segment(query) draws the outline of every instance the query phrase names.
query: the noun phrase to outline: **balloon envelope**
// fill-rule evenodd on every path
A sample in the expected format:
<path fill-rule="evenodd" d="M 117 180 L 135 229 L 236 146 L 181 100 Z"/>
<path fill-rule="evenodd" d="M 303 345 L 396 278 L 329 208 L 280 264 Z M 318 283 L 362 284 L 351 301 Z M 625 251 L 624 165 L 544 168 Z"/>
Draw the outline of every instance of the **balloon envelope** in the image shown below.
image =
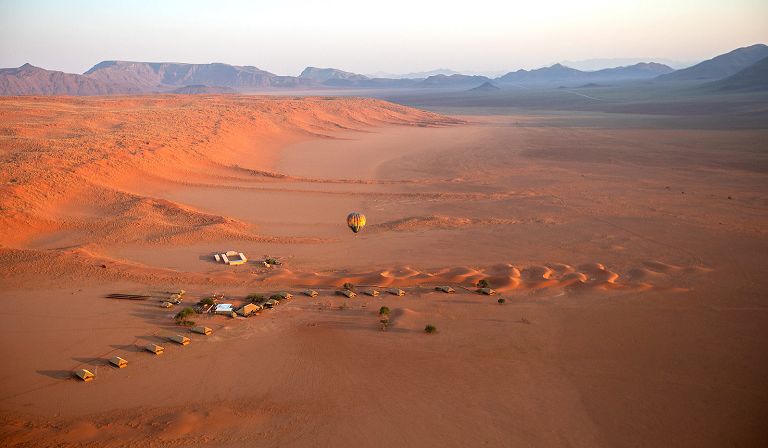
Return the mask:
<path fill-rule="evenodd" d="M 351 212 L 347 217 L 347 224 L 351 230 L 355 233 L 357 233 L 364 227 L 366 223 L 366 219 L 364 215 L 356 212 Z"/>

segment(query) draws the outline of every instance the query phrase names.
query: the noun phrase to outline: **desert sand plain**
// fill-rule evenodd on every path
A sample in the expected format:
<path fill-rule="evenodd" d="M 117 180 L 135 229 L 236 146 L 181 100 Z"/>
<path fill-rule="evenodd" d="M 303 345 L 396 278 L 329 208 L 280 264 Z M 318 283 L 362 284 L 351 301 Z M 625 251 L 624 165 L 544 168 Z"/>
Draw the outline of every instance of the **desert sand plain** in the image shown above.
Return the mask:
<path fill-rule="evenodd" d="M 221 96 L 152 96 L 100 98 L 0 98 L 1 209 L 0 260 L 2 359 L 0 366 L 0 435 L 4 446 L 601 446 L 766 446 L 768 409 L 768 307 L 766 303 L 768 247 L 768 131 L 761 129 L 686 128 L 607 125 L 600 113 L 446 116 L 372 99 Z M 179 328 L 157 301 L 121 301 L 104 298 L 108 293 L 186 290 L 189 302 L 215 292 L 241 304 L 248 293 L 298 292 L 309 285 L 321 291 L 318 298 L 300 296 L 249 319 L 209 316 L 195 319 L 215 330 L 212 336 L 191 335 L 190 346 L 167 346 L 162 357 L 143 352 L 139 347 Z M 343 299 L 332 292 L 344 282 L 403 287 L 408 295 Z M 281 258 L 283 267 L 216 265 L 211 254 L 235 248 L 256 261 L 267 255 Z M 355 237 L 344 224 L 347 212 L 365 212 L 369 225 Z M 500 295 L 487 297 L 464 290 L 486 278 Z M 377 311 L 384 304 L 392 309 L 390 329 L 379 331 Z M 93 382 L 75 381 L 70 372 L 84 366 L 98 374 Z M 130 360 L 127 369 L 111 369 L 104 360 L 116 354 Z M 437 284 L 453 284 L 456 295 L 434 292 Z M 427 323 L 437 326 L 437 334 L 424 334 Z"/>

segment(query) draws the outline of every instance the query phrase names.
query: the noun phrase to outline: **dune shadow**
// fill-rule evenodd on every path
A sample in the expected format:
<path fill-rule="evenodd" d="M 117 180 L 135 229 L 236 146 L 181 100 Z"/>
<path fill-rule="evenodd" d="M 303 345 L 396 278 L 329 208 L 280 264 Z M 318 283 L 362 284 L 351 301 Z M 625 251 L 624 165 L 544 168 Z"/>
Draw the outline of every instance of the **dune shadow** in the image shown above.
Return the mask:
<path fill-rule="evenodd" d="M 37 370 L 36 373 L 50 378 L 62 380 L 69 379 L 73 376 L 72 372 L 67 370 Z"/>

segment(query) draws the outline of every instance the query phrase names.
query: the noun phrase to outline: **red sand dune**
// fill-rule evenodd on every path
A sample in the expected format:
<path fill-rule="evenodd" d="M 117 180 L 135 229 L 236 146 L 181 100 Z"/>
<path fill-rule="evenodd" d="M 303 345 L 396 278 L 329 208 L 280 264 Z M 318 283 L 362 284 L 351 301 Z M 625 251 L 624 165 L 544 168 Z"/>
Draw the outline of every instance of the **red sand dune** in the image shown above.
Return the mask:
<path fill-rule="evenodd" d="M 765 446 L 766 315 L 766 175 L 753 167 L 765 166 L 765 130 L 648 129 L 640 117 L 624 117 L 632 126 L 613 126 L 607 117 L 535 116 L 450 117 L 369 99 L 170 95 L 122 98 L 0 98 L 0 281 L 4 305 L 0 320 L 5 336 L 0 367 L 0 439 L 4 446 L 725 446 Z M 190 346 L 167 345 L 163 357 L 144 352 L 142 345 L 167 342 L 161 335 L 184 330 L 159 303 L 179 288 L 188 290 L 183 307 L 216 292 L 236 306 L 247 302 L 246 294 L 292 291 L 297 297 L 250 319 L 196 315 L 196 321 L 213 329 L 213 336 L 190 334 Z M 360 294 L 351 300 L 333 293 L 346 281 L 360 288 L 396 286 L 407 290 L 406 296 Z M 216 264 L 211 254 L 233 249 L 245 252 L 252 262 L 239 266 Z M 367 214 L 368 226 L 354 237 L 343 220 L 353 209 Z M 93 368 L 97 379 L 84 384 L 71 378 L 75 368 Z M 145 302 L 104 298 L 114 292 L 148 294 Z M 484 278 L 499 293 L 492 297 L 476 294 L 474 285 Z M 130 360 L 127 369 L 111 369 L 105 361 L 114 354 Z M 379 307 L 391 308 L 390 327 L 381 332 Z M 281 266 L 267 267 L 258 262 L 267 255 L 281 259 Z M 315 299 L 298 294 L 307 285 L 321 292 Z M 440 283 L 454 286 L 456 295 L 433 290 Z M 439 330 L 427 336 L 427 323 Z"/>

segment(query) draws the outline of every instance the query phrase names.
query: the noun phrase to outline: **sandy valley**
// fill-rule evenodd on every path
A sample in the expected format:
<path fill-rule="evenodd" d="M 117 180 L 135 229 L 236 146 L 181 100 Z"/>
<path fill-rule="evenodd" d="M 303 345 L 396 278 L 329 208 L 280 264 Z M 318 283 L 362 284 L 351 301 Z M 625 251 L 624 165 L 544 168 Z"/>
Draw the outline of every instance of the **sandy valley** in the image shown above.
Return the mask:
<path fill-rule="evenodd" d="M 0 438 L 5 446 L 691 446 L 766 446 L 768 407 L 768 318 L 766 264 L 768 260 L 768 130 L 691 124 L 681 129 L 628 115 L 616 123 L 604 113 L 439 114 L 378 100 L 361 98 L 159 95 L 128 97 L 0 97 L 0 286 L 3 298 L 0 379 Z M 195 320 L 215 330 L 211 336 L 191 335 L 190 346 L 167 346 L 163 357 L 143 352 L 141 346 L 183 329 L 173 323 L 174 311 L 157 306 L 165 291 L 186 290 L 189 302 L 216 293 L 239 305 L 249 293 L 293 292 L 296 297 L 250 319 L 202 315 Z M 333 293 L 344 283 L 404 288 L 406 295 L 344 298 Z M 253 261 L 238 267 L 215 263 L 213 253 L 232 249 L 245 253 Z M 365 213 L 369 224 L 356 236 L 346 227 L 345 216 L 353 210 Z M 154 296 L 145 302 L 104 298 L 114 292 L 141 292 Z M 377 312 L 384 304 L 393 310 L 389 329 L 380 332 Z M 473 285 L 485 278 L 499 294 L 489 297 L 474 293 Z M 87 384 L 72 378 L 73 369 L 91 368 L 98 377 Z M 111 369 L 104 361 L 115 354 L 130 360 L 127 369 Z M 267 256 L 280 258 L 281 266 L 266 267 L 256 262 Z M 442 283 L 456 287 L 456 295 L 434 291 Z M 321 292 L 315 299 L 299 295 L 308 286 Z M 426 323 L 439 329 L 425 335 Z"/>

